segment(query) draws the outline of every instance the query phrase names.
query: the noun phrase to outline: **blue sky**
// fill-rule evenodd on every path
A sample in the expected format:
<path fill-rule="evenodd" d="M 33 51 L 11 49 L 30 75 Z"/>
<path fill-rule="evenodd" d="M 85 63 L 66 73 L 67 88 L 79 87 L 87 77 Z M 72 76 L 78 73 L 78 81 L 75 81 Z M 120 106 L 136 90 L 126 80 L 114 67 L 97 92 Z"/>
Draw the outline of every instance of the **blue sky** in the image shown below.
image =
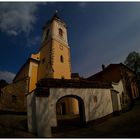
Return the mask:
<path fill-rule="evenodd" d="M 107 65 L 111 63 L 119 63 L 124 61 L 127 56 L 131 51 L 135 51 L 140 52 L 140 2 L 134 2 L 136 3 L 128 2 L 71 2 L 41 2 L 43 3 L 35 2 L 31 3 L 27 2 L 22 3 L 12 2 L 13 3 L 3 2 L 5 3 L 0 2 L 0 79 L 6 79 L 9 83 L 20 68 L 25 62 L 31 53 L 36 53 L 40 46 L 40 42 L 42 34 L 42 28 L 46 22 L 48 20 L 52 17 L 56 9 L 59 11 L 59 15 L 66 23 L 68 27 L 68 37 L 69 45 L 71 49 L 72 72 L 78 72 L 82 77 L 87 77 L 101 70 L 101 65 L 103 64 Z"/>

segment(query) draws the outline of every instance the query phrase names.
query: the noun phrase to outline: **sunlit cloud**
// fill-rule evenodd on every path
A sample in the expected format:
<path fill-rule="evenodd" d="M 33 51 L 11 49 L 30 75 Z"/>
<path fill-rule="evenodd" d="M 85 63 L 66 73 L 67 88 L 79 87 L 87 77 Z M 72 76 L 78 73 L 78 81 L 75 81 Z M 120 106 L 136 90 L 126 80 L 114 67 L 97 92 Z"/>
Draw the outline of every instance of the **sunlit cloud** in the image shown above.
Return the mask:
<path fill-rule="evenodd" d="M 15 76 L 15 74 L 11 72 L 5 71 L 0 71 L 0 79 L 6 80 L 8 83 L 11 83 L 12 81 Z"/>

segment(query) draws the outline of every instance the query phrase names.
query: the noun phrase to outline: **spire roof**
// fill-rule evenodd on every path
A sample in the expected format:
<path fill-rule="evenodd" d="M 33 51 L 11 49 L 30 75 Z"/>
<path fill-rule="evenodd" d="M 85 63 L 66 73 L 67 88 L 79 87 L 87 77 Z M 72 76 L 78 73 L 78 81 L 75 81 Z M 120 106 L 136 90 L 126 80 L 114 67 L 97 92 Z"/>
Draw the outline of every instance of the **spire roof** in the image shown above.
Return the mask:
<path fill-rule="evenodd" d="M 53 20 L 57 20 L 64 24 L 65 28 L 66 26 L 66 25 L 64 21 L 58 16 L 58 10 L 55 10 L 55 12 L 51 19 L 48 21 L 47 22 L 45 26 L 43 27 L 43 31 L 45 29 L 47 25 L 51 23 Z"/>

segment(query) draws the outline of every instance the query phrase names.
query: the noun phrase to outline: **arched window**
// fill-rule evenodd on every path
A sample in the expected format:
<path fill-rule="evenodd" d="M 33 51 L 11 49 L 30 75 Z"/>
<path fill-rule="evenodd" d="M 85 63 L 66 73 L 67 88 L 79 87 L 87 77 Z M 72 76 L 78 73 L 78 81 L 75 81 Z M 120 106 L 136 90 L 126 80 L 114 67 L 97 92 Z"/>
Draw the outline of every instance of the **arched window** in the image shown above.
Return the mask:
<path fill-rule="evenodd" d="M 45 58 L 42 59 L 42 64 L 46 63 L 45 62 Z"/>
<path fill-rule="evenodd" d="M 63 36 L 63 32 L 61 28 L 59 28 L 59 34 L 62 38 Z"/>
<path fill-rule="evenodd" d="M 62 55 L 60 56 L 60 60 L 63 64 L 64 60 L 64 59 Z"/>

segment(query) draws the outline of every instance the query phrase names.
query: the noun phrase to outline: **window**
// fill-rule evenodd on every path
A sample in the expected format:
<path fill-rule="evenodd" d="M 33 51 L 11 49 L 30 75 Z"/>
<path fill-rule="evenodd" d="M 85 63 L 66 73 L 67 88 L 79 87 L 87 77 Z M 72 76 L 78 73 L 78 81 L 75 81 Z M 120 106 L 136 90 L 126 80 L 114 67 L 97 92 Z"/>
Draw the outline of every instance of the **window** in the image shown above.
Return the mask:
<path fill-rule="evenodd" d="M 15 103 L 17 102 L 17 97 L 14 95 L 12 95 L 12 102 Z"/>
<path fill-rule="evenodd" d="M 63 64 L 64 60 L 64 59 L 62 55 L 60 56 L 60 60 Z"/>
<path fill-rule="evenodd" d="M 94 102 L 97 103 L 97 96 L 94 96 Z"/>
<path fill-rule="evenodd" d="M 59 34 L 62 38 L 63 36 L 63 32 L 61 28 L 59 28 Z"/>
<path fill-rule="evenodd" d="M 46 63 L 45 62 L 45 58 L 42 59 L 42 64 Z"/>

